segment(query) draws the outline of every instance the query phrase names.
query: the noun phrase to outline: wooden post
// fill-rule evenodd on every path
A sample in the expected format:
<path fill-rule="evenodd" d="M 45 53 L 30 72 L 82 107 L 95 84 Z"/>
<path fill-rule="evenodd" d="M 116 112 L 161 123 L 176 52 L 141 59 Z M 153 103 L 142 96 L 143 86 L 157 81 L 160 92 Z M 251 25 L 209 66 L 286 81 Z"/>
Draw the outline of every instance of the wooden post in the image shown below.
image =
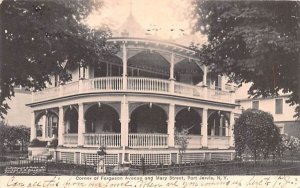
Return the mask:
<path fill-rule="evenodd" d="M 203 107 L 202 123 L 201 131 L 202 137 L 202 146 L 203 148 L 207 148 L 208 146 L 208 136 L 207 134 L 208 130 L 207 132 L 208 124 L 207 120 L 208 116 L 207 118 L 208 114 L 208 109 L 204 108 Z"/>
<path fill-rule="evenodd" d="M 175 143 L 174 139 L 175 133 L 174 127 L 175 129 L 175 106 L 174 104 L 170 104 L 169 107 L 169 111 L 168 128 L 168 146 L 171 147 L 175 147 Z"/>
<path fill-rule="evenodd" d="M 85 104 L 81 103 L 77 105 L 79 106 L 78 110 L 78 146 L 83 146 L 84 144 L 84 139 L 85 127 L 84 112 L 84 105 Z"/>

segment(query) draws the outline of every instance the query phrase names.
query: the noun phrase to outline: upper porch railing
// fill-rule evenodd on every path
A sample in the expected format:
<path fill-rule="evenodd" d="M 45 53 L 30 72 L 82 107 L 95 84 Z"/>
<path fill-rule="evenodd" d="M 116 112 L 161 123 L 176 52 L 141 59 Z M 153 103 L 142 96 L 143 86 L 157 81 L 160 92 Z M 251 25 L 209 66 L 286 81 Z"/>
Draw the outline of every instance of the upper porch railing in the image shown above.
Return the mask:
<path fill-rule="evenodd" d="M 101 92 L 109 92 L 120 91 L 133 92 L 160 93 L 181 96 L 190 97 L 200 99 L 216 101 L 220 102 L 233 103 L 232 94 L 227 91 L 216 90 L 205 87 L 186 84 L 168 80 L 153 78 L 132 77 L 128 77 L 125 83 L 122 77 L 102 77 L 98 78 L 82 80 L 65 84 L 58 87 L 48 88 L 44 90 L 38 92 L 34 92 L 32 96 L 32 101 L 35 102 L 66 96 L 72 95 L 80 93 Z M 124 88 L 124 83 L 126 84 Z"/>

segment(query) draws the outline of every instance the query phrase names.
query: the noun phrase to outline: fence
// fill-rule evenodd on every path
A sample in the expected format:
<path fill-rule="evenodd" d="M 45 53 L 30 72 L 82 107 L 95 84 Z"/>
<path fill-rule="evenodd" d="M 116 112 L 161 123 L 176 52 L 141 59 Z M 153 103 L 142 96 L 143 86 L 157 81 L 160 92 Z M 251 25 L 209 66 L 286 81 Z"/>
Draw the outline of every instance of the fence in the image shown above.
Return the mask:
<path fill-rule="evenodd" d="M 168 165 L 147 165 L 143 167 L 141 166 L 133 166 L 130 168 L 135 169 L 126 175 L 180 175 L 300 175 L 300 161 L 286 161 L 288 160 L 277 161 L 268 160 L 256 161 L 258 162 L 250 161 L 241 161 L 213 162 L 191 163 L 178 164 Z"/>
<path fill-rule="evenodd" d="M 190 163 L 166 165 L 161 164 L 151 165 L 131 165 L 128 170 L 119 172 L 114 171 L 115 166 L 107 166 L 107 174 L 110 175 L 300 175 L 300 161 L 286 160 L 278 160 L 276 161 L 270 160 L 255 161 L 211 161 L 195 163 Z M 0 174 L 4 174 L 6 167 L 45 167 L 45 171 L 38 175 L 97 175 L 96 170 L 96 164 L 89 164 L 86 162 L 83 164 L 75 164 L 74 161 L 51 160 L 46 157 L 37 157 L 29 159 L 16 159 L 12 161 L 0 162 Z"/>
<path fill-rule="evenodd" d="M 38 175 L 85 175 L 89 174 L 91 175 L 95 175 L 96 173 L 95 165 L 90 165 L 86 163 L 84 164 L 77 164 L 73 162 L 75 161 L 65 160 L 54 160 L 44 156 L 38 156 L 40 157 L 22 158 L 13 158 L 13 160 L 0 162 L 0 174 L 4 174 L 7 169 L 12 167 L 16 167 L 21 168 L 15 171 L 21 171 L 20 169 L 23 167 L 27 167 L 26 169 L 32 168 L 43 167 L 46 169 L 44 171 L 39 173 Z M 18 175 L 34 175 L 36 174 L 32 173 L 27 172 L 29 173 L 19 174 L 15 174 Z"/>

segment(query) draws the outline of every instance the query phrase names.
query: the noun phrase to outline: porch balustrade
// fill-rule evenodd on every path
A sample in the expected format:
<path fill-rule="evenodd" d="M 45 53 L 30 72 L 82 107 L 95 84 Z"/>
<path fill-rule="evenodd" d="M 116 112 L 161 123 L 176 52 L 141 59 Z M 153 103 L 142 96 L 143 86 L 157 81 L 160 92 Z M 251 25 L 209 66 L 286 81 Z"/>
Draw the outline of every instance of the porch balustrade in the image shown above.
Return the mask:
<path fill-rule="evenodd" d="M 211 148 L 227 149 L 229 146 L 229 136 L 208 136 L 208 147 Z"/>
<path fill-rule="evenodd" d="M 178 83 L 179 82 L 175 83 L 175 87 L 174 92 L 177 94 L 188 96 L 199 97 L 204 97 L 203 93 L 204 91 L 201 87 L 197 86 L 189 85 L 190 84 Z"/>
<path fill-rule="evenodd" d="M 166 134 L 161 134 L 157 133 L 153 134 L 144 134 L 136 133 L 132 133 L 130 134 L 129 135 L 128 146 L 134 148 L 167 148 L 168 146 L 168 135 Z"/>
<path fill-rule="evenodd" d="M 74 94 L 78 93 L 78 87 L 79 85 L 77 81 L 76 82 L 72 82 L 65 85 L 60 86 L 62 87 L 61 92 L 63 93 L 61 93 L 63 96 L 68 95 Z"/>
<path fill-rule="evenodd" d="M 231 96 L 229 92 L 227 91 L 217 90 L 208 88 L 207 91 L 207 96 L 211 99 L 221 102 L 231 102 Z"/>
<path fill-rule="evenodd" d="M 227 102 L 232 103 L 232 97 L 230 92 L 226 91 L 218 90 L 196 86 L 177 82 L 174 83 L 174 89 L 170 89 L 171 83 L 171 81 L 161 79 L 153 78 L 127 77 L 127 91 L 134 92 L 142 92 L 161 93 L 165 93 L 174 95 L 191 97 L 196 98 L 212 100 L 222 102 Z M 48 88 L 42 91 L 34 92 L 32 100 L 35 102 L 74 94 L 88 92 L 101 92 L 124 91 L 123 82 L 123 77 L 102 77 L 98 78 L 83 80 L 66 84 L 59 87 Z"/>
<path fill-rule="evenodd" d="M 147 134 L 136 133 L 132 133 L 128 135 L 128 146 L 132 148 L 168 148 L 168 135 L 166 134 L 155 133 Z M 85 139 L 84 144 L 85 147 L 99 147 L 102 145 L 108 147 L 121 147 L 121 134 L 115 133 L 109 133 L 105 134 L 101 133 L 100 134 L 90 133 L 85 133 L 84 136 Z M 229 146 L 229 136 L 208 136 L 208 147 L 211 148 L 227 149 Z M 202 146 L 201 139 L 201 135 L 188 135 L 189 139 L 188 140 L 188 148 L 199 148 Z M 70 134 L 64 134 L 64 145 L 77 145 L 78 141 L 78 134 L 68 133 Z M 180 147 L 177 144 L 176 147 Z"/>
<path fill-rule="evenodd" d="M 68 134 L 64 134 L 64 144 L 69 145 L 77 145 L 78 141 L 78 134 L 74 134 L 70 133 Z"/>
<path fill-rule="evenodd" d="M 167 80 L 157 79 L 149 78 L 145 78 L 129 77 L 128 80 L 128 90 L 133 91 L 137 91 L 156 92 L 161 92 L 165 93 L 168 92 L 169 88 L 169 81 Z"/>
<path fill-rule="evenodd" d="M 187 135 L 188 139 L 188 143 L 187 148 L 198 148 L 202 147 L 201 138 L 201 136 L 199 135 Z M 180 147 L 180 145 L 176 144 L 176 148 Z"/>
<path fill-rule="evenodd" d="M 47 88 L 41 91 L 35 92 L 33 94 L 32 98 L 33 102 L 38 101 L 40 101 L 49 99 L 59 97 L 60 93 L 60 88 L 58 87 L 54 87 L 50 88 Z"/>
<path fill-rule="evenodd" d="M 98 147 L 102 146 L 111 147 L 120 147 L 121 145 L 121 134 L 115 133 L 108 133 L 106 134 L 102 133 L 98 134 L 92 133 L 88 133 L 84 134 L 84 146 L 89 147 Z"/>
<path fill-rule="evenodd" d="M 84 85 L 84 91 L 88 90 L 89 91 L 119 91 L 123 89 L 123 84 L 122 79 L 123 81 L 122 77 L 100 77 L 102 78 L 97 78 L 86 80 L 84 80 L 85 84 Z"/>

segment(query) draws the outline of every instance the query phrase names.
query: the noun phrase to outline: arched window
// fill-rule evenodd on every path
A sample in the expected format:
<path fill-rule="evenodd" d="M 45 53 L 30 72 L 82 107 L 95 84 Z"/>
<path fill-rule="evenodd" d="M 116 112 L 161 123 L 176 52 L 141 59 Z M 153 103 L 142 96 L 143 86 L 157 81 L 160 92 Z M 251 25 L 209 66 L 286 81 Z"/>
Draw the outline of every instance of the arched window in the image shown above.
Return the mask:
<path fill-rule="evenodd" d="M 175 122 L 176 120 L 175 124 L 176 130 L 181 131 L 183 128 L 188 129 L 189 129 L 189 134 L 198 135 L 200 136 L 201 134 L 201 121 L 202 123 L 201 116 L 193 109 L 187 109 L 187 108 L 182 110 L 176 115 Z"/>
<path fill-rule="evenodd" d="M 227 130 L 228 130 L 229 121 L 226 115 L 221 112 L 213 112 L 215 113 L 211 114 L 208 120 L 208 135 L 211 136 L 226 136 L 228 135 Z"/>
<path fill-rule="evenodd" d="M 37 119 L 36 127 L 36 131 L 37 137 L 42 137 L 44 134 L 45 136 L 45 138 L 50 138 L 57 137 L 58 131 L 58 116 L 52 112 L 47 112 L 43 114 Z"/>
<path fill-rule="evenodd" d="M 134 110 L 131 115 L 129 126 L 129 132 L 132 133 L 167 133 L 167 117 L 165 112 L 161 107 L 154 105 L 142 105 Z"/>
<path fill-rule="evenodd" d="M 119 116 L 116 110 L 108 105 L 102 104 L 101 105 L 95 104 L 87 110 L 85 114 L 86 124 L 86 132 L 89 133 L 120 133 L 121 129 L 120 121 L 119 120 Z"/>
<path fill-rule="evenodd" d="M 64 118 L 65 129 L 65 133 L 78 133 L 78 114 L 77 110 L 73 107 L 74 108 L 68 108 L 65 113 Z"/>

